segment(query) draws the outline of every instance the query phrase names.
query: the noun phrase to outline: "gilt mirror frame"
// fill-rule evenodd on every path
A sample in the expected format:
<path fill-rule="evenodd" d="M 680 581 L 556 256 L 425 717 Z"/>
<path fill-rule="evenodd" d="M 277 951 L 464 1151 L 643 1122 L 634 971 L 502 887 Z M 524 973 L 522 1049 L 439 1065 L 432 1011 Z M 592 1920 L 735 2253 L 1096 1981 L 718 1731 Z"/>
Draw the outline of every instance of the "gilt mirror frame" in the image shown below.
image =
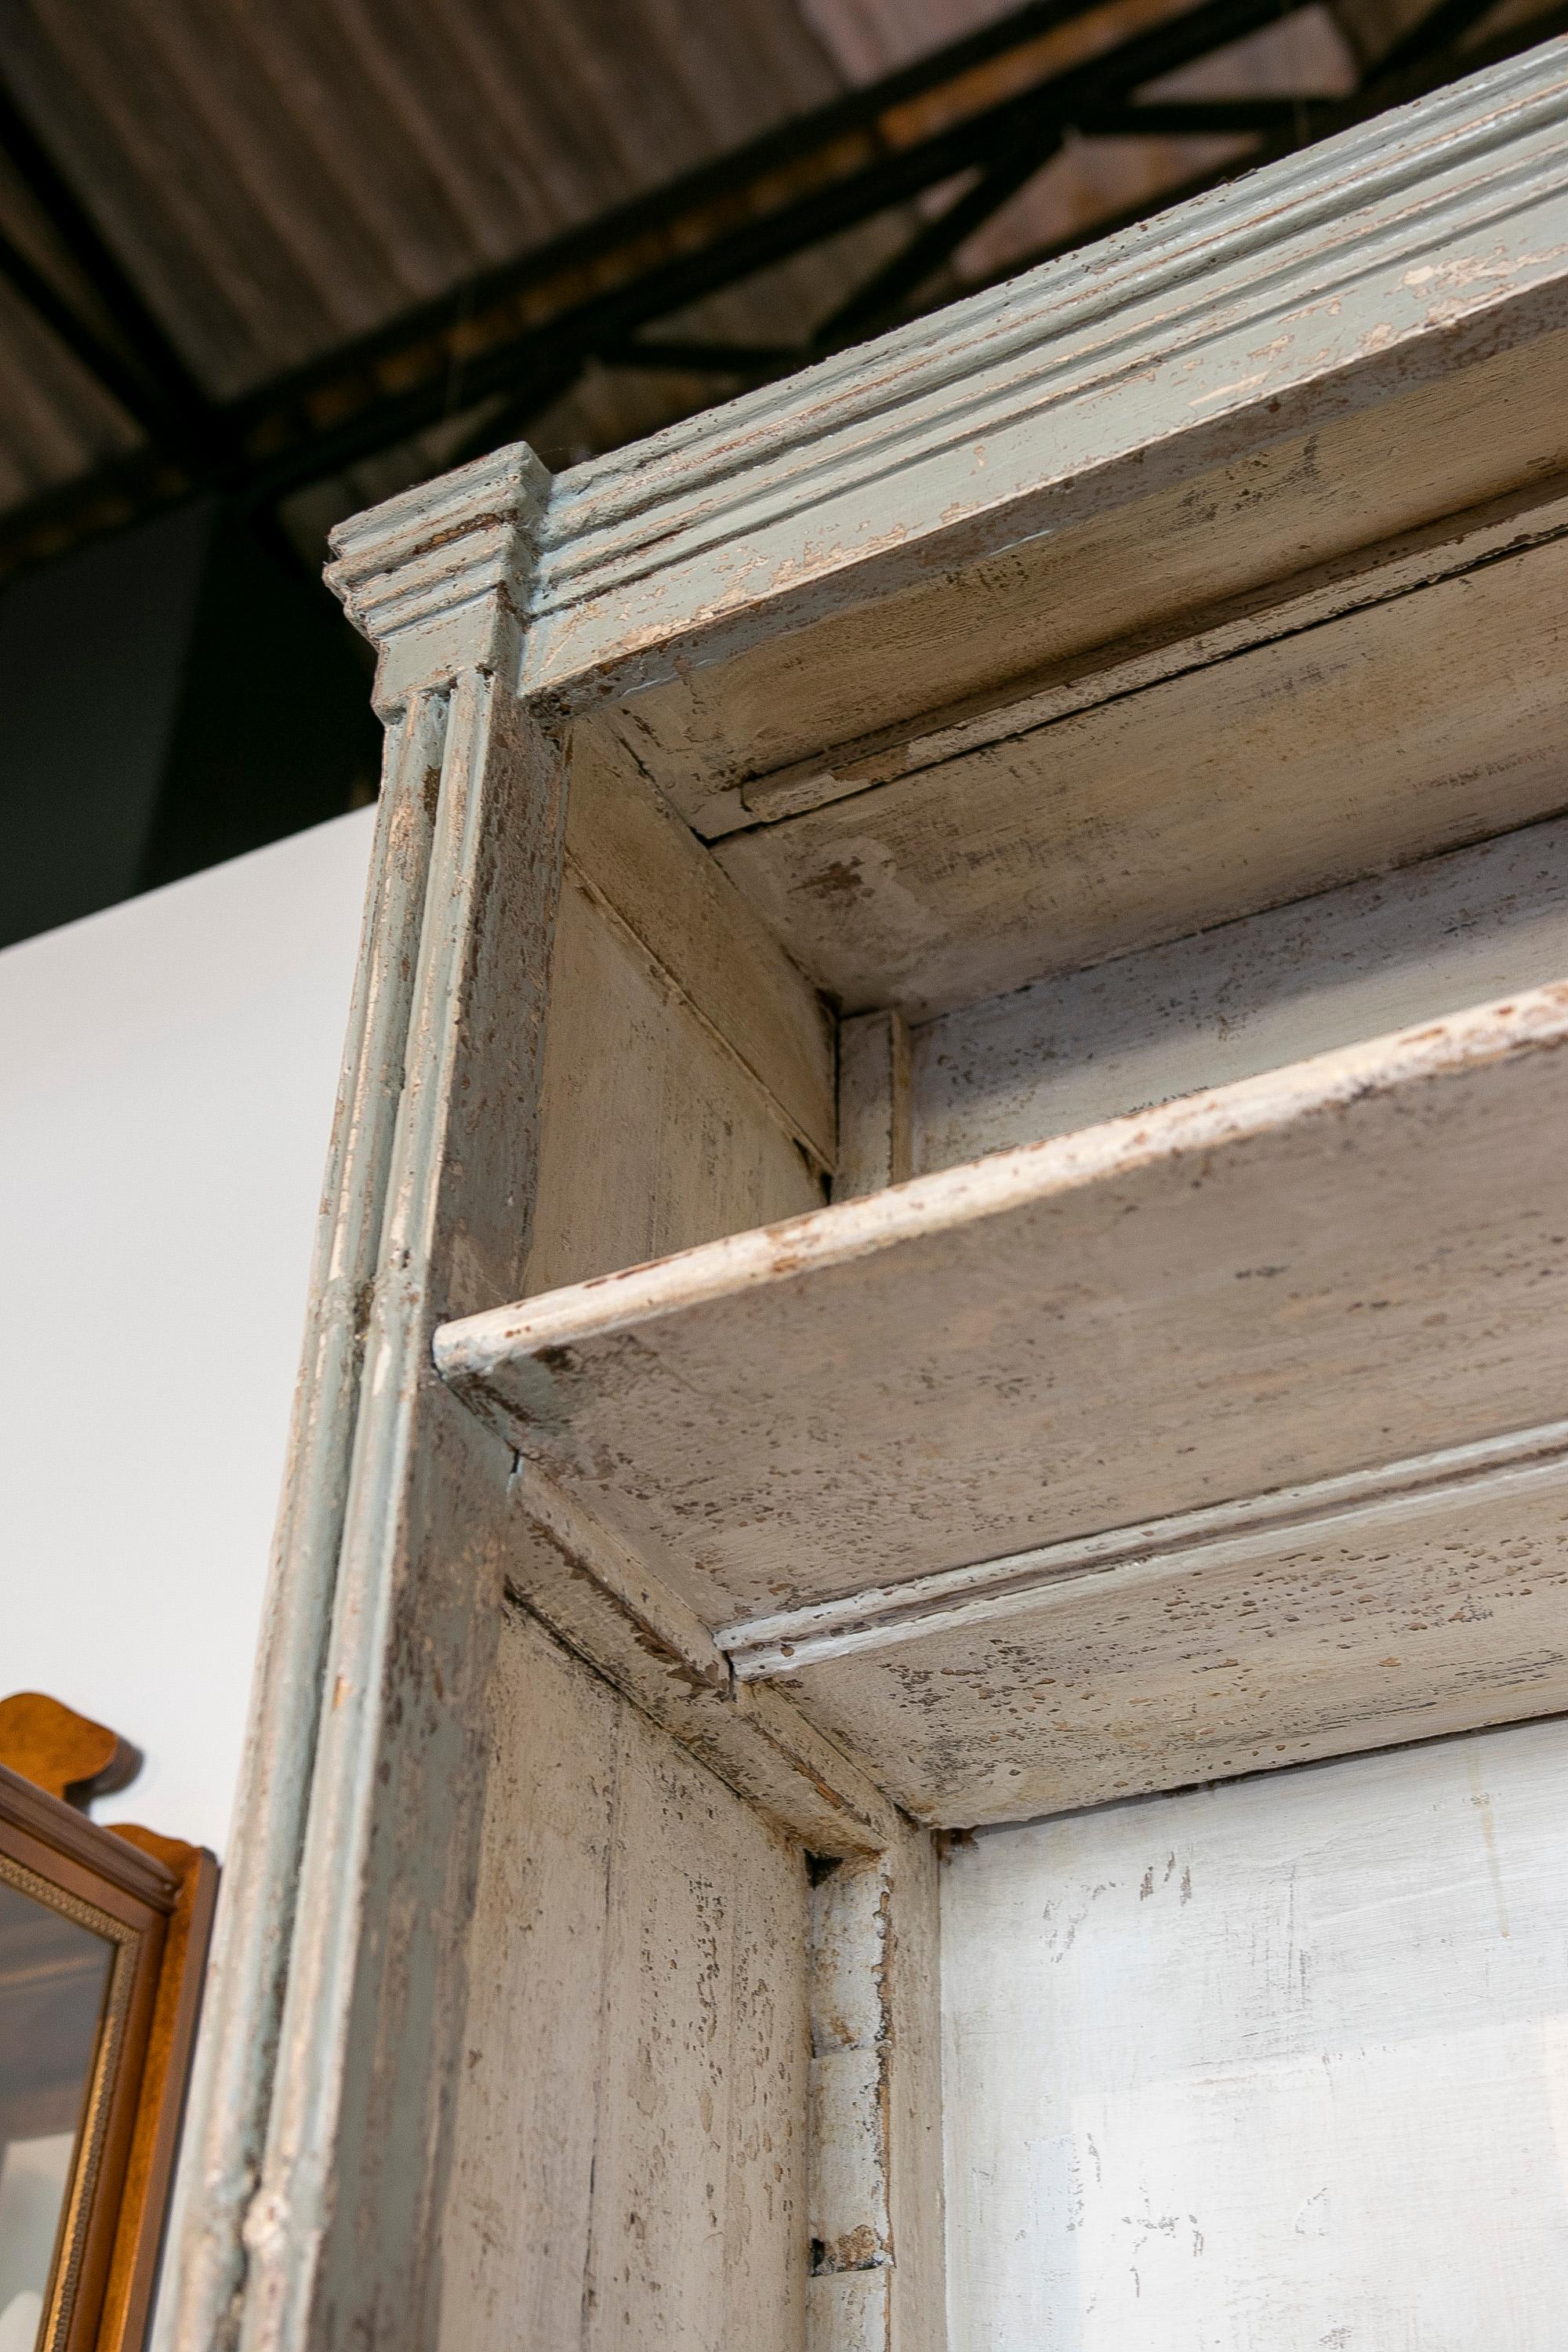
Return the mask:
<path fill-rule="evenodd" d="M 49 2176 L 40 2188 L 43 2235 L 54 2231 L 47 2271 L 36 2257 L 20 2293 L 7 2299 L 17 2352 L 138 2352 L 146 2336 L 216 1891 L 216 1866 L 210 1853 L 136 1827 L 103 1828 L 47 1788 L 0 1763 L 0 1911 L 10 1916 L 0 1943 L 0 1999 L 14 2010 L 0 2056 L 0 2165 L 16 2147 L 48 2148 Z M 99 1963 L 88 1937 L 104 1947 Z"/>

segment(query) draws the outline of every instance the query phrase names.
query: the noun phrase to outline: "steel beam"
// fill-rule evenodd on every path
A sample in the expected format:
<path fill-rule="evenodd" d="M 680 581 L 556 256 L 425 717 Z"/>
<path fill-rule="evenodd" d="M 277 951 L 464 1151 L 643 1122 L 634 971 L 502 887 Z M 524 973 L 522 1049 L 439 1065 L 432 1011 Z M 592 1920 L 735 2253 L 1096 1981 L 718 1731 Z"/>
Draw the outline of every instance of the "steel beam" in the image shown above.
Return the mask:
<path fill-rule="evenodd" d="M 1245 155 L 1069 240 L 1076 246 L 1242 170 L 1550 36 L 1568 16 L 1563 6 L 1467 51 L 1441 46 L 1397 75 L 1380 73 L 1352 98 L 1138 100 L 1140 89 L 1307 4 L 1288 0 L 1206 0 L 1064 71 L 1048 71 L 1051 33 L 1088 9 L 1081 0 L 1041 0 L 889 79 L 779 128 L 732 154 L 568 234 L 227 406 L 170 462 L 167 451 L 136 456 L 0 522 L 0 572 L 16 569 L 188 491 L 209 488 L 264 504 L 412 436 L 452 411 L 455 383 L 464 408 L 479 412 L 469 446 L 473 453 L 521 434 L 588 363 L 678 369 L 760 383 L 905 311 L 951 251 L 1041 167 L 1067 131 L 1095 137 L 1246 136 Z M 797 347 L 732 345 L 646 331 L 700 300 L 968 171 L 979 177 Z M 1426 28 L 1445 31 L 1461 0 L 1438 0 Z"/>

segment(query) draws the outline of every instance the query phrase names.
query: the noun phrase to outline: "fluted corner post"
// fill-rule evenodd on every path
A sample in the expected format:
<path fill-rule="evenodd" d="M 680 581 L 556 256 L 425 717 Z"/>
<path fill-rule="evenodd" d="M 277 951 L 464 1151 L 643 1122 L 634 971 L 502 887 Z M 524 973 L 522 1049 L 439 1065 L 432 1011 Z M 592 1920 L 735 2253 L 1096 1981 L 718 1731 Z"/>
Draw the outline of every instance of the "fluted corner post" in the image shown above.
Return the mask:
<path fill-rule="evenodd" d="M 379 653 L 376 701 L 388 732 L 367 907 L 320 1221 L 305 1343 L 241 1784 L 163 2277 L 157 2352 L 302 2352 L 341 2344 L 422 2352 L 435 2338 L 439 2224 L 465 2000 L 464 1934 L 472 1906 L 487 1749 L 485 1697 L 499 1622 L 501 1491 L 488 1438 L 433 1375 L 428 1338 L 436 1321 L 515 1296 L 522 1286 L 533 1204 L 542 1034 L 564 824 L 562 760 L 518 694 L 521 652 L 549 476 L 519 446 L 399 498 L 341 528 L 329 579 Z"/>

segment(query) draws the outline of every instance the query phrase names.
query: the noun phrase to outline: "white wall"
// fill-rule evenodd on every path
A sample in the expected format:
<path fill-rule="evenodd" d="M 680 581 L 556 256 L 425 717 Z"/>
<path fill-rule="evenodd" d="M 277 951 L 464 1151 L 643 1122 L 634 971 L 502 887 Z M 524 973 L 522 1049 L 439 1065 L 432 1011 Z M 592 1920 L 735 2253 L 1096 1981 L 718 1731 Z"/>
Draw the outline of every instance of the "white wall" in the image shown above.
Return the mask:
<path fill-rule="evenodd" d="M 232 1801 L 306 1295 L 310 1248 L 350 991 L 374 816 L 367 809 L 0 953 L 0 1692 L 38 1687 L 125 1734 L 146 1752 L 141 1777 L 95 1817 L 131 1820 L 223 1850 Z"/>
<path fill-rule="evenodd" d="M 1560 2352 L 1568 2336 L 1568 1872 L 1563 1865 L 1568 1720 L 1505 1729 L 977 1834 L 944 1872 L 942 1948 L 952 2352 Z"/>

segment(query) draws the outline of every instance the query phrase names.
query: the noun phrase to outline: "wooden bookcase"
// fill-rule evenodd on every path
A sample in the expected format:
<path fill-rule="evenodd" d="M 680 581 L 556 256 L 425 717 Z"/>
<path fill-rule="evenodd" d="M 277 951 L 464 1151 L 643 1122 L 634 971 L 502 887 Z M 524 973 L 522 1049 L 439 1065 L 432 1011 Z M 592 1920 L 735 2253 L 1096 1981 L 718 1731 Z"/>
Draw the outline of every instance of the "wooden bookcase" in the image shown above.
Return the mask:
<path fill-rule="evenodd" d="M 1563 1160 L 1568 1095 L 1568 45 L 1557 42 L 892 336 L 552 480 L 520 446 L 380 507 L 339 531 L 332 584 L 377 649 L 388 758 L 245 1790 L 196 2077 L 164 2347 L 501 2347 L 935 2352 L 944 2344 L 937 1927 L 940 1840 L 952 1831 L 1561 1710 L 1568 1477 Z"/>

